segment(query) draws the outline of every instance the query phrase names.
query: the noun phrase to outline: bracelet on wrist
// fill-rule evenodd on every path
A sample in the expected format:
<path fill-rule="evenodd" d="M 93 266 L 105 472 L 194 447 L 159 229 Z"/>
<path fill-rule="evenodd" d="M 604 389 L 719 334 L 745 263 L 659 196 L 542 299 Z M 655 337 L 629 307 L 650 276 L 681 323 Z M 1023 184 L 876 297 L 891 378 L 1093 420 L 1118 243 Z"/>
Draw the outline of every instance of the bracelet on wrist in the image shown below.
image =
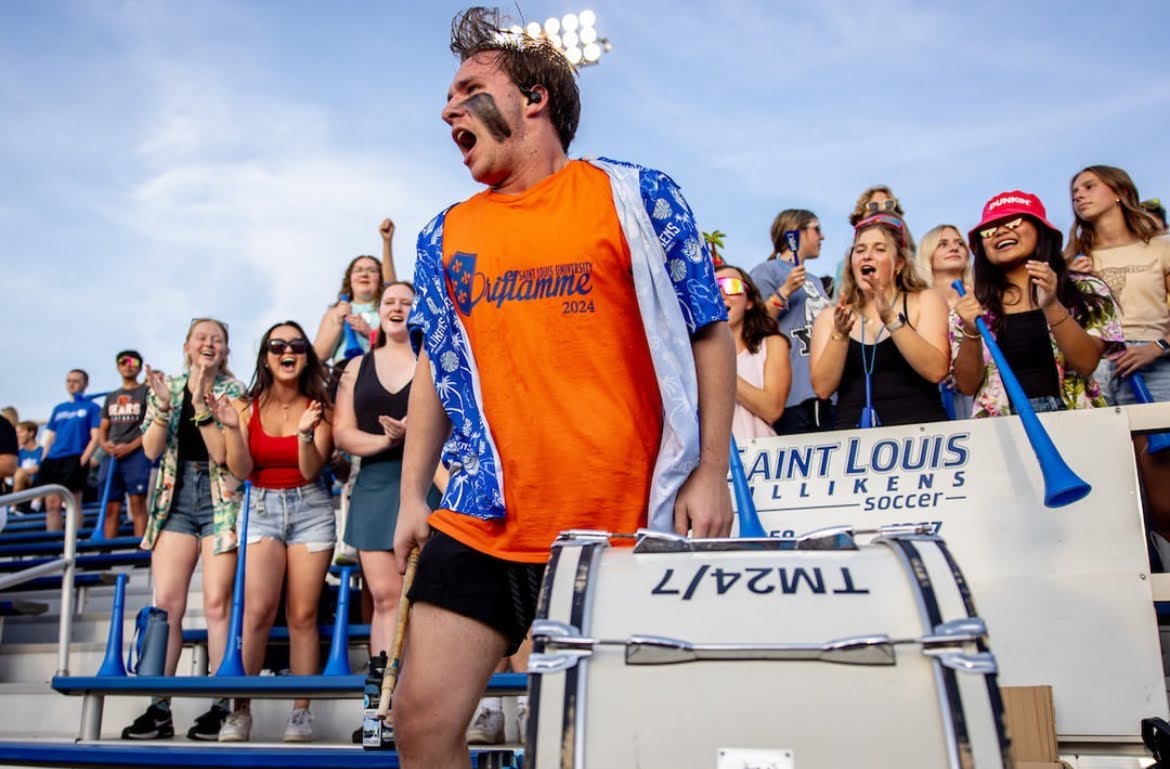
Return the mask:
<path fill-rule="evenodd" d="M 963 337 L 967 339 L 977 340 L 982 338 L 978 332 L 974 333 L 969 333 L 966 328 L 961 328 L 961 332 Z"/>
<path fill-rule="evenodd" d="M 312 430 L 303 430 L 305 431 L 298 430 L 298 437 L 301 443 L 308 444 L 312 444 L 315 437 L 315 432 Z"/>
<path fill-rule="evenodd" d="M 191 420 L 192 424 L 197 427 L 202 427 L 212 423 L 215 421 L 213 415 L 209 412 L 204 412 L 200 413 L 196 413 Z"/>
<path fill-rule="evenodd" d="M 1055 323 L 1049 324 L 1049 331 L 1054 330 L 1058 326 L 1063 323 L 1071 317 L 1071 314 L 1067 309 L 1063 317 Z"/>
<path fill-rule="evenodd" d="M 843 341 L 847 340 L 847 336 L 834 329 L 831 333 L 830 337 L 832 341 Z"/>

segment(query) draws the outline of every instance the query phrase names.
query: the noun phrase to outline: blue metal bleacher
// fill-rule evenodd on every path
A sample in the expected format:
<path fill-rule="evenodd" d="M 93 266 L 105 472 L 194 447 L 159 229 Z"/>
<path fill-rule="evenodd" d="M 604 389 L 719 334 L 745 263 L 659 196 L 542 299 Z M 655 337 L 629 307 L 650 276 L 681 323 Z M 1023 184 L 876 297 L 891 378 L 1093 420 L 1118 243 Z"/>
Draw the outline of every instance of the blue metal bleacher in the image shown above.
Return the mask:
<path fill-rule="evenodd" d="M 273 746 L 233 743 L 226 745 L 198 745 L 140 744 L 4 741 L 0 739 L 0 763 L 32 766 L 109 767 L 189 767 L 193 769 L 228 767 L 287 767 L 291 769 L 350 769 L 356 765 L 386 769 L 395 769 L 401 765 L 396 751 L 364 751 L 360 746 Z M 473 769 L 523 769 L 523 750 L 471 749 L 470 754 Z"/>

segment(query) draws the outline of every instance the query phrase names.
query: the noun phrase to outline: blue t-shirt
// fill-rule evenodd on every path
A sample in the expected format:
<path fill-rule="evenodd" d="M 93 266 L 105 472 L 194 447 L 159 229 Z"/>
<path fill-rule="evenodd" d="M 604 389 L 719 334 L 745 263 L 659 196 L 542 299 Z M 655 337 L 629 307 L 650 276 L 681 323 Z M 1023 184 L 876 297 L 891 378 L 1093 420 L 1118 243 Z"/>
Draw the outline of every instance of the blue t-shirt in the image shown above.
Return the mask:
<path fill-rule="evenodd" d="M 83 397 L 56 405 L 45 428 L 56 434 L 46 459 L 52 459 L 81 455 L 90 441 L 91 431 L 100 427 L 101 407 Z"/>
<path fill-rule="evenodd" d="M 18 452 L 18 467 L 25 468 L 39 466 L 42 458 L 43 449 L 40 445 L 32 449 L 27 449 L 21 448 Z"/>
<path fill-rule="evenodd" d="M 790 360 L 792 371 L 791 387 L 785 406 L 793 406 L 816 397 L 811 385 L 809 361 L 812 327 L 817 315 L 831 303 L 822 286 L 820 279 L 807 272 L 804 285 L 793 292 L 785 309 L 781 311 L 778 320 L 780 331 L 790 339 Z M 765 300 L 784 284 L 789 274 L 796 266 L 777 257 L 764 262 L 753 269 L 750 274 Z"/>

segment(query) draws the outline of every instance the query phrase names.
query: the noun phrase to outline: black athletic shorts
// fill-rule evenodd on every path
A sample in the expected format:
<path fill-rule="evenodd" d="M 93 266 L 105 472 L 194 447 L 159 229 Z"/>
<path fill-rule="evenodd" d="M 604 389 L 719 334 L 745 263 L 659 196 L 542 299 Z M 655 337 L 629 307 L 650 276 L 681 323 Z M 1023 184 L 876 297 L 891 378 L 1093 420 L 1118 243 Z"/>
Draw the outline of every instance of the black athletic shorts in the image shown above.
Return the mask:
<path fill-rule="evenodd" d="M 437 530 L 433 530 L 423 549 L 414 581 L 408 595 L 412 603 L 425 602 L 485 624 L 504 635 L 508 642 L 507 656 L 514 654 L 526 636 L 535 616 L 541 583 L 545 569 L 544 565 L 505 561 L 478 551 Z"/>
<path fill-rule="evenodd" d="M 80 491 L 85 489 L 88 469 L 81 466 L 80 455 L 69 456 L 45 459 L 41 463 L 36 478 L 36 485 L 59 484 L 72 491 Z"/>

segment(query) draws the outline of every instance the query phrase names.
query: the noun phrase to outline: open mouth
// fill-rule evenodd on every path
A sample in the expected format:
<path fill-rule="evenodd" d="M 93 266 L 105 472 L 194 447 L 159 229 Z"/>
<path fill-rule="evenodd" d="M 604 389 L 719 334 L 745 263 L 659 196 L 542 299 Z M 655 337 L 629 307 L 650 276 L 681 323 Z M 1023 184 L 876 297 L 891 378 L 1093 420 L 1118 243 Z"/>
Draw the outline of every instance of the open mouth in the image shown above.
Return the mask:
<path fill-rule="evenodd" d="M 212 349 L 204 349 L 200 351 L 200 355 L 205 361 L 210 362 L 214 361 L 216 358 L 216 352 Z"/>
<path fill-rule="evenodd" d="M 866 265 L 862 266 L 860 270 L 861 275 L 866 276 L 872 275 L 876 272 L 876 268 L 872 265 Z"/>
<path fill-rule="evenodd" d="M 402 323 L 407 319 L 405 314 L 395 312 L 390 314 L 386 316 L 387 321 L 394 323 Z"/>
<path fill-rule="evenodd" d="M 1012 236 L 995 242 L 994 246 L 995 250 L 1000 251 L 1006 250 L 1018 245 L 1018 240 Z"/>
<path fill-rule="evenodd" d="M 478 137 L 472 132 L 466 129 L 461 128 L 453 129 L 452 136 L 454 141 L 458 145 L 465 156 L 472 150 L 477 143 Z"/>
<path fill-rule="evenodd" d="M 280 359 L 279 367 L 282 371 L 288 373 L 294 373 L 296 366 L 296 358 L 292 356 L 285 356 Z"/>

